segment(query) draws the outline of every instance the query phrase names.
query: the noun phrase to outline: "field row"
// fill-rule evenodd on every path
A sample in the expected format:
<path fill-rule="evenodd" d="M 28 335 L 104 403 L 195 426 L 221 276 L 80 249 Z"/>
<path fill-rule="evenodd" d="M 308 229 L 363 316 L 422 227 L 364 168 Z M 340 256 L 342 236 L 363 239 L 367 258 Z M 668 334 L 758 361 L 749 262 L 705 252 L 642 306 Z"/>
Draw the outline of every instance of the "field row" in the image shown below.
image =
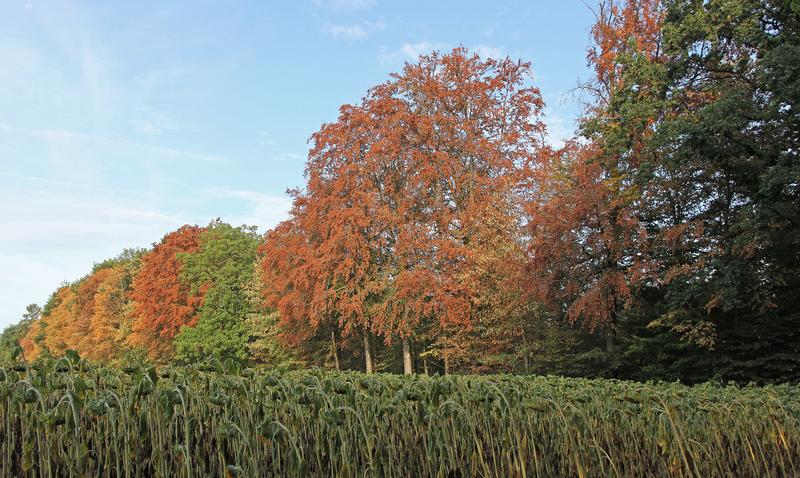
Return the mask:
<path fill-rule="evenodd" d="M 220 363 L 182 368 L 95 368 L 81 359 L 49 361 L 33 368 L 19 364 L 0 370 L 0 442 L 2 446 L 2 476 L 334 476 L 548 476 L 753 476 L 800 476 L 800 389 L 792 386 L 750 387 L 689 386 L 551 377 L 396 376 L 312 371 L 277 374 Z"/>

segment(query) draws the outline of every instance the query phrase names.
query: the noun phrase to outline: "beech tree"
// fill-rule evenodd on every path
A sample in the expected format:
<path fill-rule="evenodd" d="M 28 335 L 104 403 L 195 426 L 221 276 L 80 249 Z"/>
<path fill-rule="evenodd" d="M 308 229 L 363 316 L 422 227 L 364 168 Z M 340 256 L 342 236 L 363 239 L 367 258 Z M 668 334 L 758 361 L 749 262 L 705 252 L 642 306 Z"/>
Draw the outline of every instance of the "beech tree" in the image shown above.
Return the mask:
<path fill-rule="evenodd" d="M 594 45 L 589 49 L 587 57 L 595 72 L 594 80 L 585 86 L 592 96 L 581 124 L 582 139 L 573 140 L 544 159 L 538 175 L 533 200 L 529 203 L 531 246 L 532 289 L 539 299 L 551 304 L 573 322 L 581 322 L 592 330 L 605 329 L 609 356 L 613 351 L 613 338 L 620 313 L 631 305 L 638 290 L 652 274 L 653 264 L 650 256 L 648 231 L 640 217 L 641 189 L 635 180 L 641 165 L 649 159 L 645 144 L 655 120 L 650 104 L 658 94 L 653 76 L 641 75 L 635 79 L 625 73 L 631 64 L 661 65 L 661 26 L 664 15 L 660 0 L 631 0 L 619 3 L 612 0 L 601 4 L 597 12 L 597 21 L 592 30 Z M 634 96 L 638 102 L 634 108 L 626 100 Z"/>
<path fill-rule="evenodd" d="M 200 245 L 200 238 L 203 228 L 188 225 L 166 235 L 151 251 L 142 257 L 141 269 L 133 280 L 131 294 L 133 301 L 133 320 L 131 333 L 128 340 L 131 346 L 142 348 L 151 359 L 162 361 L 174 355 L 173 339 L 184 325 L 193 326 L 198 319 L 197 310 L 202 303 L 204 289 L 191 290 L 189 286 L 181 282 L 180 276 L 183 265 L 177 256 L 181 253 L 189 253 L 197 251 Z"/>
<path fill-rule="evenodd" d="M 279 310 L 283 324 L 299 323 L 314 328 L 334 321 L 344 334 L 363 334 L 367 369 L 371 371 L 370 334 L 375 334 L 389 343 L 399 339 L 403 345 L 404 372 L 412 373 L 411 340 L 434 323 L 469 327 L 476 310 L 476 288 L 467 275 L 482 245 L 482 230 L 497 221 L 519 221 L 518 194 L 527 183 L 544 128 L 538 119 L 543 105 L 538 90 L 527 85 L 530 64 L 509 60 L 481 59 L 462 47 L 449 53 L 424 56 L 385 83 L 373 88 L 358 105 L 343 105 L 337 122 L 325 125 L 315 134 L 306 169 L 307 185 L 304 191 L 296 191 L 292 218 L 267 236 L 264 263 L 267 300 Z M 494 230 L 510 243 L 515 240 L 513 227 Z"/>

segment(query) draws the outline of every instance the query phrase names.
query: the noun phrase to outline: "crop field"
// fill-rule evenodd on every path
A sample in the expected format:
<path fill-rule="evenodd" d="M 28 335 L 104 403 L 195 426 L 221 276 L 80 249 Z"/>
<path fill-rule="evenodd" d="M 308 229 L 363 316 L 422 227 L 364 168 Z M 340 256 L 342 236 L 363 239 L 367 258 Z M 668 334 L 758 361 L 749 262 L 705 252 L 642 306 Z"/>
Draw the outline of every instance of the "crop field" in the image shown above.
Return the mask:
<path fill-rule="evenodd" d="M 210 476 L 506 476 L 650 476 L 741 477 L 800 476 L 800 388 L 794 386 L 752 387 L 689 386 L 551 377 L 492 376 L 402 376 L 312 371 L 279 373 L 240 368 L 229 362 L 179 368 L 97 368 L 75 357 L 49 361 L 33 367 L 17 364 L 0 369 L 0 435 L 2 446 L 2 476 L 163 476 L 205 477 Z"/>

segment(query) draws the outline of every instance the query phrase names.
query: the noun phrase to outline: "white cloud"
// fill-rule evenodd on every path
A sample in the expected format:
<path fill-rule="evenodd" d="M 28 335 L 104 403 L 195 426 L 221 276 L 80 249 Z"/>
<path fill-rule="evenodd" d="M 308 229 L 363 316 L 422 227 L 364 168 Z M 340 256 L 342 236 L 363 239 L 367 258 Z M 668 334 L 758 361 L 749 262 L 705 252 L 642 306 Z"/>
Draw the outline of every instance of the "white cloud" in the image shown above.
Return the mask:
<path fill-rule="evenodd" d="M 338 39 L 340 38 L 350 40 L 360 40 L 365 39 L 370 35 L 362 26 L 358 25 L 343 26 L 337 25 L 325 27 L 324 31 L 334 38 Z"/>
<path fill-rule="evenodd" d="M 0 176 L 29 181 L 45 184 L 61 186 L 65 186 L 73 188 L 94 190 L 94 187 L 70 182 L 32 176 L 23 175 L 0 171 Z"/>
<path fill-rule="evenodd" d="M 578 125 L 577 118 L 580 109 L 579 104 L 579 100 L 572 91 L 564 91 L 544 96 L 545 103 L 544 114 L 542 120 L 547 127 L 547 139 L 550 144 L 556 147 L 560 147 L 569 139 L 573 138 Z"/>
<path fill-rule="evenodd" d="M 395 64 L 401 61 L 407 61 L 416 62 L 421 55 L 426 55 L 436 50 L 442 53 L 447 53 L 452 48 L 448 43 L 423 41 L 415 43 L 405 43 L 399 48 L 395 50 L 389 50 L 384 46 L 379 54 L 379 60 L 384 64 Z M 497 59 L 506 58 L 502 49 L 497 47 L 485 45 L 480 45 L 476 47 L 468 47 L 470 52 L 478 54 L 481 58 L 486 59 L 490 58 Z"/>
<path fill-rule="evenodd" d="M 272 195 L 254 191 L 220 188 L 194 192 L 200 203 L 194 205 L 192 214 L 170 212 L 160 207 L 162 200 L 158 198 L 145 199 L 123 191 L 106 190 L 41 177 L 0 173 L 0 204 L 15 204 L 0 215 L 0 291 L 4 299 L 0 311 L 0 329 L 18 321 L 28 303 L 43 304 L 51 293 L 65 280 L 76 280 L 90 271 L 93 263 L 118 255 L 123 249 L 131 247 L 146 247 L 159 240 L 167 233 L 185 224 L 205 224 L 212 217 L 222 216 L 223 220 L 235 225 L 243 224 L 256 225 L 263 232 L 289 217 L 291 199 L 285 195 Z M 225 207 L 221 205 L 223 199 L 231 203 Z"/>
<path fill-rule="evenodd" d="M 229 218 L 229 222 L 236 225 L 242 224 L 255 225 L 263 232 L 272 228 L 282 221 L 288 219 L 292 204 L 291 199 L 285 195 L 277 196 L 254 191 L 220 188 L 210 189 L 210 193 L 219 197 L 239 199 L 245 203 L 247 211 L 242 215 Z"/>
<path fill-rule="evenodd" d="M 427 54 L 436 49 L 444 48 L 444 44 L 439 43 L 421 42 L 420 43 L 410 44 L 406 43 L 400 48 L 400 52 L 408 58 L 415 61 L 421 55 Z"/>
<path fill-rule="evenodd" d="M 471 50 L 479 55 L 484 60 L 489 58 L 498 60 L 505 58 L 506 55 L 504 55 L 502 49 L 492 46 L 480 45 Z"/>
<path fill-rule="evenodd" d="M 563 146 L 566 141 L 574 136 L 575 126 L 574 120 L 564 118 L 564 117 L 556 115 L 546 115 L 542 120 L 545 124 L 547 128 L 547 140 L 549 144 L 555 147 Z"/>
<path fill-rule="evenodd" d="M 133 82 L 138 86 L 145 89 L 152 89 L 163 86 L 177 83 L 180 80 L 187 74 L 185 69 L 172 67 L 174 68 L 170 68 L 150 69 L 134 77 Z"/>
<path fill-rule="evenodd" d="M 443 43 L 423 41 L 416 43 L 406 43 L 396 50 L 390 50 L 383 46 L 378 56 L 381 63 L 387 65 L 395 64 L 406 61 L 416 62 L 421 54 L 428 54 L 435 50 L 443 50 L 450 49 L 448 45 Z"/>
<path fill-rule="evenodd" d="M 329 25 L 324 28 L 323 31 L 335 39 L 345 39 L 350 41 L 363 40 L 369 37 L 371 33 L 381 30 L 385 28 L 385 23 L 382 18 L 374 22 L 365 21 L 360 24 L 346 25 Z"/>
<path fill-rule="evenodd" d="M 171 119 L 166 113 L 146 107 L 142 107 L 137 109 L 139 113 L 140 117 L 131 119 L 128 122 L 135 131 L 144 134 L 159 134 L 171 131 L 176 131 L 190 129 L 193 125 L 180 123 Z"/>
<path fill-rule="evenodd" d="M 260 138 L 257 143 L 262 146 L 273 146 L 277 145 L 277 141 L 273 140 L 270 132 L 265 130 L 261 130 L 255 134 Z"/>

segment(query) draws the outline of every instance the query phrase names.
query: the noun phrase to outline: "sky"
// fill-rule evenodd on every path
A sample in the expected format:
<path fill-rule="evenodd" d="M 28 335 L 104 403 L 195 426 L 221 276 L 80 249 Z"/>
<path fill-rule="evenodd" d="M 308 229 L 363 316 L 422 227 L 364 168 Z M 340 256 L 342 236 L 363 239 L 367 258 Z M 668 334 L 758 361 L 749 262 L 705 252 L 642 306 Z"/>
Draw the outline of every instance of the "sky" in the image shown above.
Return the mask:
<path fill-rule="evenodd" d="M 309 137 L 325 122 L 335 121 L 340 105 L 358 102 L 370 86 L 380 83 L 422 54 L 463 45 L 484 57 L 510 57 L 532 62 L 534 86 L 540 88 L 547 106 L 545 121 L 555 143 L 569 136 L 582 106 L 574 88 L 591 76 L 584 59 L 593 15 L 583 0 L 477 1 L 300 0 L 292 1 L 140 1 L 0 0 L 0 311 L 0 329 L 19 320 L 28 303 L 42 304 L 62 282 L 77 280 L 91 270 L 93 263 L 115 256 L 127 247 L 147 247 L 183 224 L 205 224 L 217 217 L 235 225 L 256 225 L 263 233 L 286 217 L 290 204 L 285 190 L 304 186 L 303 172 Z"/>

